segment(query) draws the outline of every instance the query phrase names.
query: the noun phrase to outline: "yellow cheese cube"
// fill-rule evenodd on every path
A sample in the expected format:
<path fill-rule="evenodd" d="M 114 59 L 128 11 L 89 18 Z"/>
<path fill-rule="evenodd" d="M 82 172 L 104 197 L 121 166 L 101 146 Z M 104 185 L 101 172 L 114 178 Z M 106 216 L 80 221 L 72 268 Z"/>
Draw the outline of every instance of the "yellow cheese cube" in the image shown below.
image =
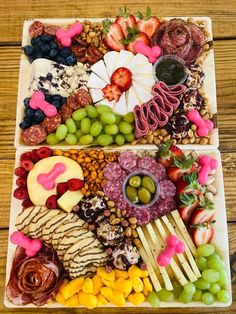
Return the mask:
<path fill-rule="evenodd" d="M 66 212 L 71 212 L 73 207 L 79 203 L 83 197 L 84 196 L 80 190 L 76 191 L 70 191 L 68 190 L 57 200 L 58 206 Z"/>

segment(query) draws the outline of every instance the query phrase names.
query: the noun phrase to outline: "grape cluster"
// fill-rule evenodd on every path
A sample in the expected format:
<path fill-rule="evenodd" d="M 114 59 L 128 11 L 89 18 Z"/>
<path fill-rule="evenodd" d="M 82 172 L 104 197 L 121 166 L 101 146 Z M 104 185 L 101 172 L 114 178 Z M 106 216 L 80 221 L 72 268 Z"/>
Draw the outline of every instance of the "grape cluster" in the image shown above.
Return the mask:
<path fill-rule="evenodd" d="M 134 138 L 133 130 L 134 126 L 133 127 L 134 120 L 133 113 L 129 113 L 123 117 L 117 114 L 113 113 L 110 107 L 102 105 L 97 108 L 91 105 L 86 105 L 85 108 L 81 108 L 73 112 L 72 118 L 66 118 L 65 124 L 61 124 L 57 129 L 56 132 L 48 135 L 46 141 L 50 145 L 54 145 L 64 140 L 70 145 L 74 145 L 78 143 L 80 145 L 88 145 L 93 143 L 102 146 L 106 146 L 115 143 L 118 145 L 122 145 L 126 142 L 131 142 Z"/>
<path fill-rule="evenodd" d="M 30 62 L 32 62 L 36 59 L 41 58 L 45 58 L 65 65 L 72 66 L 76 64 L 77 62 L 76 56 L 72 53 L 71 49 L 66 47 L 60 47 L 58 43 L 54 38 L 53 36 L 49 35 L 40 35 L 31 39 L 31 45 L 26 45 L 23 49 L 25 54 L 28 58 Z"/>
<path fill-rule="evenodd" d="M 19 125 L 20 128 L 25 129 L 29 128 L 32 125 L 38 124 L 43 122 L 45 115 L 41 109 L 32 109 L 29 104 L 31 98 L 27 96 L 24 100 L 24 107 L 25 105 L 24 113 L 24 117 L 22 121 Z M 45 100 L 49 103 L 53 105 L 57 108 L 57 111 L 61 108 L 62 104 L 66 102 L 66 98 L 65 98 L 58 94 L 54 95 L 51 95 L 45 94 Z"/>

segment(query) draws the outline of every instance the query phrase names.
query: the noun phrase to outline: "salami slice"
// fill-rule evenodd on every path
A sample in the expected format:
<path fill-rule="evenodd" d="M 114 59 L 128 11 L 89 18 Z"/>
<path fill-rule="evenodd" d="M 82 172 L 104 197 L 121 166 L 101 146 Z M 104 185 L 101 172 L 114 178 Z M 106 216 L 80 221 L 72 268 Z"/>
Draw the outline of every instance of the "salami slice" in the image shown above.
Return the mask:
<path fill-rule="evenodd" d="M 22 132 L 22 138 L 25 144 L 28 145 L 36 145 L 40 144 L 46 140 L 47 134 L 45 128 L 40 125 L 32 125 L 32 126 Z"/>
<path fill-rule="evenodd" d="M 76 99 L 79 105 L 83 107 L 88 104 L 92 104 L 92 99 L 89 93 L 89 92 L 82 88 L 81 89 L 80 88 L 76 94 Z"/>
<path fill-rule="evenodd" d="M 72 115 L 72 111 L 71 106 L 70 108 L 67 104 L 63 104 L 60 110 L 59 109 L 59 113 L 61 117 L 62 122 L 64 123 L 66 119 L 71 117 Z"/>
<path fill-rule="evenodd" d="M 61 123 L 61 118 L 60 114 L 58 114 L 52 117 L 45 117 L 44 120 L 41 125 L 46 129 L 47 133 L 53 133 Z"/>
<path fill-rule="evenodd" d="M 138 208 L 138 210 L 137 208 L 135 212 L 135 216 L 137 219 L 137 224 L 141 226 L 143 226 L 149 223 L 151 219 L 150 213 L 148 209 L 149 208 Z"/>
<path fill-rule="evenodd" d="M 150 213 L 150 220 L 152 221 L 157 219 L 161 216 L 160 215 L 158 207 L 158 202 L 155 203 L 155 204 L 148 208 L 148 209 Z"/>
<path fill-rule="evenodd" d="M 169 197 L 164 200 L 160 202 L 159 201 L 158 207 L 158 211 L 160 215 L 161 216 L 165 215 L 175 209 L 176 205 L 175 201 L 174 200 L 174 199 Z"/>
<path fill-rule="evenodd" d="M 132 172 L 134 168 L 135 168 L 137 164 L 138 158 L 134 153 L 129 151 L 124 151 L 126 152 L 122 152 L 118 158 L 118 161 L 121 167 L 122 168 L 129 171 L 130 172 Z"/>
<path fill-rule="evenodd" d="M 174 197 L 176 192 L 176 188 L 174 184 L 169 180 L 164 180 L 160 182 L 160 197 L 163 199 L 172 198 Z"/>
<path fill-rule="evenodd" d="M 107 178 L 109 180 L 116 180 L 120 178 L 122 171 L 121 167 L 120 166 L 117 162 L 108 162 L 103 170 L 103 173 L 106 179 Z"/>
<path fill-rule="evenodd" d="M 127 205 L 127 203 L 123 196 L 121 194 L 116 203 L 116 205 L 117 207 L 121 209 L 126 209 Z"/>
<path fill-rule="evenodd" d="M 159 181 L 163 180 L 166 176 L 166 170 L 164 166 L 162 164 L 158 163 L 156 165 L 156 169 L 154 173 L 153 174 L 156 178 Z"/>
<path fill-rule="evenodd" d="M 155 173 L 157 168 L 157 164 L 156 160 L 152 157 L 141 157 L 143 158 L 139 158 L 138 163 L 138 167 L 140 170 L 144 170 L 148 171 L 153 174 Z"/>
<path fill-rule="evenodd" d="M 44 25 L 39 21 L 35 21 L 30 25 L 29 29 L 29 33 L 31 37 L 36 37 L 43 34 L 44 30 Z"/>
<path fill-rule="evenodd" d="M 56 25 L 45 25 L 44 29 L 44 33 L 48 35 L 55 36 L 56 36 L 56 33 L 59 28 L 60 30 L 60 27 Z"/>
<path fill-rule="evenodd" d="M 112 200 L 117 200 L 121 194 L 121 185 L 120 181 L 116 180 L 117 181 L 107 181 L 103 188 L 104 193 Z"/>

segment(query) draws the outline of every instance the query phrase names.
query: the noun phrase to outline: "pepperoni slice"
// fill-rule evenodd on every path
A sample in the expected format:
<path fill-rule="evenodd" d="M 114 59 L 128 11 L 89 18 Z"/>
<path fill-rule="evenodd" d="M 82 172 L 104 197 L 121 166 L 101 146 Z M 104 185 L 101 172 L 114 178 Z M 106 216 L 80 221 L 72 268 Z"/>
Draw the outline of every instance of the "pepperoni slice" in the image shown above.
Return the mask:
<path fill-rule="evenodd" d="M 160 182 L 160 196 L 162 199 L 173 198 L 175 196 L 176 192 L 176 188 L 174 184 L 169 180 L 164 180 Z"/>

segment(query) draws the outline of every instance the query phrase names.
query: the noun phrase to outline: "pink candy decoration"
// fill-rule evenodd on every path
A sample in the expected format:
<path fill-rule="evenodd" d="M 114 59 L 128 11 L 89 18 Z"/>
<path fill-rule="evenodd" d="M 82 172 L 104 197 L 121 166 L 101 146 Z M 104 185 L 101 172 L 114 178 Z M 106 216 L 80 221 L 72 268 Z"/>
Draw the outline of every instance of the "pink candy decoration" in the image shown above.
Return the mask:
<path fill-rule="evenodd" d="M 214 125 L 212 121 L 208 119 L 209 120 L 204 120 L 200 115 L 197 110 L 193 110 L 195 109 L 188 111 L 187 116 L 187 117 L 189 121 L 194 123 L 197 127 L 197 131 L 198 136 L 202 137 L 207 136 L 209 132 L 213 130 Z"/>
<path fill-rule="evenodd" d="M 181 254 L 184 252 L 185 248 L 185 246 L 183 242 L 179 241 L 179 239 L 174 235 L 169 236 L 166 241 L 167 245 L 165 249 L 159 254 L 157 258 L 157 262 L 160 266 L 165 267 L 169 265 L 172 257 L 176 254 Z"/>
<path fill-rule="evenodd" d="M 38 183 L 42 185 L 45 190 L 50 190 L 54 188 L 55 186 L 55 180 L 60 174 L 64 173 L 64 172 L 66 168 L 64 163 L 57 163 L 50 172 L 46 174 L 42 174 L 38 175 L 37 180 Z"/>
<path fill-rule="evenodd" d="M 201 184 L 205 184 L 208 178 L 209 172 L 217 168 L 218 164 L 217 160 L 212 158 L 211 157 L 206 155 L 203 155 L 199 157 L 199 160 L 198 160 L 201 167 L 200 171 L 198 173 L 198 182 Z"/>
<path fill-rule="evenodd" d="M 68 30 L 62 29 L 57 30 L 56 35 L 57 39 L 61 44 L 62 46 L 66 47 L 70 47 L 72 42 L 72 38 L 76 35 L 77 35 L 81 34 L 83 30 L 83 25 L 79 22 L 77 22 L 72 25 L 71 26 Z"/>
<path fill-rule="evenodd" d="M 157 45 L 152 47 L 152 48 L 146 45 L 140 41 L 137 41 L 134 45 L 134 47 L 135 51 L 144 55 L 147 57 L 150 63 L 155 63 L 155 62 L 161 54 L 161 48 Z"/>
<path fill-rule="evenodd" d="M 42 110 L 46 116 L 50 116 L 48 117 L 54 116 L 57 114 L 57 110 L 55 106 L 48 103 L 45 99 L 43 92 L 39 91 L 35 91 L 33 94 L 31 99 L 30 100 L 29 104 L 32 109 L 38 109 L 38 108 Z"/>
<path fill-rule="evenodd" d="M 42 241 L 37 239 L 34 239 L 32 240 L 19 231 L 16 231 L 12 233 L 10 237 L 10 241 L 14 244 L 19 245 L 19 246 L 24 248 L 25 250 L 26 255 L 29 257 L 31 257 L 37 254 L 37 252 L 41 249 L 42 245 Z"/>

